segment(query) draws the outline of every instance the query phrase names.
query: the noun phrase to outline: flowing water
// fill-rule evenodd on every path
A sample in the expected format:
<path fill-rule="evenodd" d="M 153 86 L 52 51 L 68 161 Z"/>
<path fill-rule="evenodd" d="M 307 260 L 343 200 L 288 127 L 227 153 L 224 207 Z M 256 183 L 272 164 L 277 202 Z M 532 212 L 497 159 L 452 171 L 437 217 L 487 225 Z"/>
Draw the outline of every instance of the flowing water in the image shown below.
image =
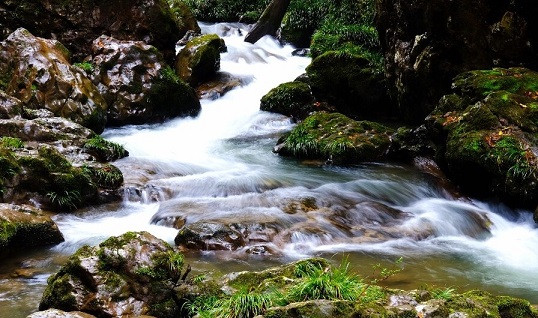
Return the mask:
<path fill-rule="evenodd" d="M 105 131 L 104 137 L 124 145 L 131 155 L 115 163 L 125 173 L 125 201 L 54 217 L 67 241 L 53 248 L 14 256 L 0 262 L 0 317 L 23 317 L 36 310 L 48 276 L 59 268 L 66 257 L 85 244 L 94 245 L 111 236 L 130 231 L 148 231 L 172 244 L 178 231 L 174 226 L 197 226 L 205 231 L 222 226 L 235 229 L 236 237 L 244 235 L 238 245 L 207 239 L 201 251 L 186 251 L 187 260 L 195 270 L 255 270 L 305 257 L 322 256 L 338 262 L 344 257 L 364 276 L 371 274 L 374 263 L 389 267 L 393 261 L 402 257 L 404 270 L 386 283 L 394 287 L 415 288 L 429 286 L 448 287 L 463 291 L 475 288 L 525 298 L 536 304 L 538 300 L 538 231 L 529 212 L 510 209 L 501 204 L 482 202 L 461 196 L 439 175 L 402 164 L 366 164 L 349 167 L 339 167 L 281 157 L 271 152 L 278 138 L 294 126 L 287 117 L 259 111 L 260 98 L 272 88 L 301 74 L 310 62 L 309 58 L 292 56 L 292 47 L 280 45 L 267 36 L 254 45 L 243 42 L 244 26 L 237 24 L 202 25 L 205 33 L 217 33 L 225 39 L 229 51 L 222 54 L 221 70 L 239 78 L 243 85 L 214 100 L 202 100 L 202 112 L 195 118 L 174 119 L 163 124 L 125 127 Z"/>

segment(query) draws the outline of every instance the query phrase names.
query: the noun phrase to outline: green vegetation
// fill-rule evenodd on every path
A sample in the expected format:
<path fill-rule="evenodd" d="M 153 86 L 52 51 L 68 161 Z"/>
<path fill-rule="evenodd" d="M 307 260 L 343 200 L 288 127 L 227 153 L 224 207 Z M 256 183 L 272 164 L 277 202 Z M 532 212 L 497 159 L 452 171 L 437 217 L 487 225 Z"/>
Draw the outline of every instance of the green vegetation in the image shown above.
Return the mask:
<path fill-rule="evenodd" d="M 58 206 L 63 209 L 69 209 L 67 210 L 76 209 L 80 205 L 81 201 L 81 196 L 79 191 L 73 190 L 65 190 L 57 192 L 55 191 L 47 192 L 46 196 L 49 198 L 52 203 Z"/>
<path fill-rule="evenodd" d="M 106 140 L 99 135 L 95 135 L 95 136 L 88 140 L 86 142 L 83 147 L 83 150 L 97 158 L 97 160 L 104 162 L 105 161 L 111 161 L 119 159 L 128 156 L 128 153 L 123 146 L 111 141 Z"/>
<path fill-rule="evenodd" d="M 81 62 L 75 63 L 72 65 L 78 67 L 84 71 L 88 74 L 92 73 L 94 70 L 95 66 L 90 62 L 84 61 L 86 62 Z"/>
<path fill-rule="evenodd" d="M 453 295 L 454 295 L 455 289 L 448 287 L 446 288 L 436 288 L 430 291 L 431 294 L 434 299 L 439 299 L 447 301 L 452 299 Z"/>
<path fill-rule="evenodd" d="M 0 137 L 0 147 L 14 150 L 15 149 L 19 149 L 24 147 L 24 144 L 20 138 L 18 138 L 3 136 L 5 137 Z"/>
<path fill-rule="evenodd" d="M 386 152 L 390 144 L 390 136 L 392 129 L 376 123 L 367 121 L 355 121 L 339 113 L 331 113 L 317 112 L 307 118 L 293 129 L 284 139 L 284 147 L 281 153 L 288 154 L 302 158 L 307 158 L 330 159 L 337 163 L 342 164 L 355 163 L 373 160 L 379 160 Z"/>
<path fill-rule="evenodd" d="M 374 303 L 386 297 L 385 293 L 379 286 L 372 286 L 357 275 L 349 270 L 350 263 L 345 259 L 339 266 L 334 267 L 323 261 L 313 259 L 298 262 L 289 266 L 284 266 L 277 272 L 270 270 L 258 273 L 243 273 L 229 283 L 238 289 L 230 295 L 223 295 L 219 297 L 212 295 L 204 295 L 189 301 L 185 306 L 190 315 L 197 314 L 201 317 L 234 318 L 253 317 L 257 315 L 265 315 L 268 308 L 276 306 L 284 306 L 295 303 L 313 300 L 352 301 L 359 300 L 363 303 Z M 401 271 L 394 269 L 375 269 L 376 277 L 371 278 L 370 282 L 385 280 Z M 399 259 L 397 267 L 402 262 Z"/>
<path fill-rule="evenodd" d="M 308 85 L 308 84 L 301 82 L 295 81 L 293 82 L 283 83 L 269 91 L 269 92 L 261 98 L 260 109 L 267 111 L 274 112 L 289 116 L 293 116 L 301 119 L 305 118 L 313 108 L 314 98 Z"/>
<path fill-rule="evenodd" d="M 218 22 L 236 22 L 241 21 L 249 23 L 252 23 L 256 21 L 269 2 L 268 0 L 250 0 L 244 1 L 222 0 L 184 0 L 185 4 L 190 8 L 195 16 L 199 21 Z"/>
<path fill-rule="evenodd" d="M 93 183 L 98 186 L 103 188 L 114 189 L 119 187 L 123 182 L 123 175 L 121 171 L 116 166 L 109 164 L 104 164 L 102 165 L 83 165 L 81 168 L 84 173 L 89 176 Z"/>
<path fill-rule="evenodd" d="M 294 302 L 319 299 L 338 300 L 355 300 L 360 296 L 363 285 L 362 280 L 358 275 L 349 272 L 349 262 L 342 262 L 339 267 L 333 268 L 325 268 L 317 266 L 302 266 L 297 268 L 296 275 L 304 279 L 291 287 L 288 296 L 289 302 Z"/>

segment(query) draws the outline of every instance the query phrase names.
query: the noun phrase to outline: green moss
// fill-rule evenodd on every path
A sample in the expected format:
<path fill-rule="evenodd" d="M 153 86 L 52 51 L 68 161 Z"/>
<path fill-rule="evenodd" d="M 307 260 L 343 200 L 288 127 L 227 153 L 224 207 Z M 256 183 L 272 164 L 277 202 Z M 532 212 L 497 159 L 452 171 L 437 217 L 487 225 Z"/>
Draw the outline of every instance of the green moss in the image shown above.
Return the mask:
<path fill-rule="evenodd" d="M 81 168 L 84 173 L 89 176 L 93 183 L 99 187 L 103 188 L 114 189 L 120 187 L 124 180 L 122 172 L 116 166 L 109 164 L 102 165 L 83 165 Z"/>
<path fill-rule="evenodd" d="M 10 243 L 11 239 L 17 232 L 17 225 L 9 221 L 2 218 L 0 218 L 0 248 L 2 248 L 7 247 Z"/>
<path fill-rule="evenodd" d="M 88 74 L 90 74 L 94 71 L 95 67 L 93 63 L 89 62 L 86 61 L 84 62 L 75 63 L 72 65 L 78 67 L 84 71 Z"/>
<path fill-rule="evenodd" d="M 43 294 L 41 302 L 38 310 L 44 310 L 52 307 L 66 311 L 73 311 L 78 310 L 77 305 L 77 301 L 74 295 L 74 291 L 71 284 L 70 280 L 71 276 L 67 274 L 61 272 L 51 276 L 48 280 L 48 284 Z"/>
<path fill-rule="evenodd" d="M 59 152 L 56 148 L 47 146 L 41 146 L 38 150 L 39 155 L 43 161 L 44 166 L 51 172 L 60 172 L 69 171 L 72 167 L 71 163 Z"/>
<path fill-rule="evenodd" d="M 99 135 L 95 135 L 95 136 L 87 140 L 84 145 L 83 150 L 97 158 L 97 160 L 104 162 L 105 161 L 111 161 L 119 159 L 128 156 L 128 152 L 122 145 L 106 140 Z"/>
<path fill-rule="evenodd" d="M 281 84 L 275 88 L 274 88 L 261 98 L 260 110 L 274 112 L 290 116 L 295 115 L 301 118 L 306 117 L 307 113 L 313 108 L 312 106 L 314 99 L 309 86 L 305 83 L 295 81 Z"/>
<path fill-rule="evenodd" d="M 392 129 L 376 123 L 367 121 L 355 121 L 339 113 L 328 113 L 318 112 L 308 117 L 301 123 L 296 126 L 284 140 L 285 150 L 295 156 L 306 158 L 316 158 L 325 159 L 330 158 L 337 163 L 354 163 L 381 159 L 390 145 L 390 140 L 389 135 L 393 132 Z"/>
<path fill-rule="evenodd" d="M 23 141 L 19 138 L 4 136 L 5 137 L 0 137 L 0 147 L 14 150 L 15 149 L 20 149 L 24 147 L 24 145 Z"/>

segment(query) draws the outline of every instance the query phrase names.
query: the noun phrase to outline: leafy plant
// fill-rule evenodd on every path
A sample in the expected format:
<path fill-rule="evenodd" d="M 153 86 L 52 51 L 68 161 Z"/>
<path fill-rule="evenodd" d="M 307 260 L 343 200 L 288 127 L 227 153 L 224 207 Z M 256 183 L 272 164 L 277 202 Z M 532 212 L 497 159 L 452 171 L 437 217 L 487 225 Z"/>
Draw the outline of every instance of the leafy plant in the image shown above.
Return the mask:
<path fill-rule="evenodd" d="M 12 137 L 5 136 L 0 138 L 0 147 L 6 148 L 9 149 L 19 149 L 24 147 L 24 144 L 21 139 L 13 137 Z"/>
<path fill-rule="evenodd" d="M 77 205 L 81 203 L 81 196 L 79 191 L 73 190 L 65 190 L 60 192 L 56 192 L 52 191 L 47 193 L 46 195 L 52 203 L 57 205 L 61 208 L 69 209 L 69 210 L 77 208 Z"/>
<path fill-rule="evenodd" d="M 122 145 L 106 140 L 99 135 L 95 135 L 95 136 L 85 142 L 83 148 L 86 152 L 91 154 L 95 156 L 98 160 L 103 161 L 110 161 L 122 158 L 128 156 L 128 153 Z"/>
<path fill-rule="evenodd" d="M 441 288 L 437 288 L 432 290 L 431 293 L 433 298 L 436 299 L 445 300 L 447 301 L 451 299 L 455 291 L 455 289 L 448 287 L 443 289 Z"/>
<path fill-rule="evenodd" d="M 380 263 L 373 265 L 373 272 L 370 277 L 371 277 L 368 283 L 366 283 L 359 296 L 361 298 L 365 297 L 368 298 L 370 292 L 377 287 L 375 285 L 386 280 L 402 271 L 404 269 L 400 266 L 403 262 L 403 258 L 401 257 L 395 261 L 391 268 L 383 267 Z"/>
<path fill-rule="evenodd" d="M 72 65 L 78 67 L 83 70 L 87 73 L 92 73 L 95 67 L 92 63 L 86 61 L 84 62 L 75 63 Z"/>
<path fill-rule="evenodd" d="M 320 299 L 339 300 L 356 300 L 360 294 L 362 283 L 362 279 L 356 274 L 350 273 L 349 268 L 349 262 L 343 261 L 339 267 L 334 268 L 317 266 L 310 264 L 296 269 L 296 276 L 304 278 L 292 287 L 289 292 L 288 296 L 291 301 L 299 301 Z"/>

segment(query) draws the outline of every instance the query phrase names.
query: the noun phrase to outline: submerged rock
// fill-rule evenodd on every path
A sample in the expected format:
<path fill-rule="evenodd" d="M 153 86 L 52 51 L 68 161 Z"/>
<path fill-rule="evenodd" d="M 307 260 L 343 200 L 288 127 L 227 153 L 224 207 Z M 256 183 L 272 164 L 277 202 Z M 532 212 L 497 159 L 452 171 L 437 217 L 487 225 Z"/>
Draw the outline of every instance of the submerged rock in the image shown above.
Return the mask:
<path fill-rule="evenodd" d="M 437 146 L 436 156 L 449 177 L 465 191 L 470 194 L 489 197 L 494 196 L 512 204 L 534 208 L 538 203 L 538 146 L 536 134 L 538 130 L 538 73 L 522 68 L 513 68 L 507 69 L 497 68 L 490 70 L 480 70 L 463 73 L 456 77 L 453 84 L 454 94 L 444 96 L 435 110 L 427 119 L 427 124 Z"/>
<path fill-rule="evenodd" d="M 1 44 L 3 49 L 0 53 L 0 69 L 5 92 L 9 95 L 18 99 L 27 107 L 31 109 L 47 109 L 59 117 L 63 117 L 93 130 L 99 134 L 103 131 L 106 121 L 107 104 L 97 89 L 81 70 L 70 65 L 69 51 L 58 41 L 45 39 L 33 36 L 29 31 L 19 28 L 14 32 Z"/>
<path fill-rule="evenodd" d="M 85 246 L 72 255 L 59 271 L 49 278 L 47 287 L 40 302 L 39 310 L 54 308 L 66 311 L 80 311 L 93 314 L 98 317 L 116 317 L 152 315 L 158 317 L 179 317 L 182 303 L 176 298 L 174 289 L 181 277 L 183 268 L 183 256 L 177 253 L 165 242 L 146 232 L 129 232 L 117 237 L 112 237 L 94 247 Z"/>
<path fill-rule="evenodd" d="M 0 256 L 16 249 L 50 245 L 59 243 L 64 241 L 64 238 L 57 226 L 45 212 L 34 207 L 23 205 L 15 205 L 0 203 Z"/>
<path fill-rule="evenodd" d="M 37 312 L 26 317 L 29 318 L 95 318 L 95 316 L 85 313 L 77 311 L 67 312 L 61 311 L 63 310 L 53 309 L 48 309 L 48 310 Z"/>
<path fill-rule="evenodd" d="M 109 105 L 108 114 L 108 125 L 140 124 L 159 121 L 178 116 L 196 116 L 200 110 L 200 104 L 193 89 L 177 77 L 174 72 L 166 63 L 161 53 L 154 47 L 139 41 L 121 41 L 108 36 L 101 36 L 94 41 L 92 48 L 93 52 L 92 69 L 89 75 L 93 82 Z"/>

